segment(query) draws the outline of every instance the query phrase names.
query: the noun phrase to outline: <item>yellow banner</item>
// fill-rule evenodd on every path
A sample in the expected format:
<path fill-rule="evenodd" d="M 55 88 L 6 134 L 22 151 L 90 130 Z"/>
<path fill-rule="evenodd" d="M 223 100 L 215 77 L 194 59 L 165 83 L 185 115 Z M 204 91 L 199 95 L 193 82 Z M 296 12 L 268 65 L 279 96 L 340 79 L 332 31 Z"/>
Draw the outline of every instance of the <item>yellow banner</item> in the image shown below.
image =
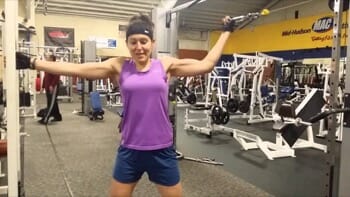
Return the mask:
<path fill-rule="evenodd" d="M 293 50 L 300 49 L 319 48 L 332 47 L 333 21 L 333 13 L 330 13 L 297 19 L 283 21 L 281 22 L 247 28 L 233 32 L 230 37 L 224 49 L 224 54 L 241 53 L 253 53 L 257 51 L 261 52 Z M 346 12 L 344 12 L 343 15 L 342 31 L 341 36 L 342 38 L 341 45 L 346 45 L 346 38 L 347 36 L 346 31 L 348 26 Z M 212 32 L 210 36 L 210 46 L 213 47 L 221 32 Z"/>

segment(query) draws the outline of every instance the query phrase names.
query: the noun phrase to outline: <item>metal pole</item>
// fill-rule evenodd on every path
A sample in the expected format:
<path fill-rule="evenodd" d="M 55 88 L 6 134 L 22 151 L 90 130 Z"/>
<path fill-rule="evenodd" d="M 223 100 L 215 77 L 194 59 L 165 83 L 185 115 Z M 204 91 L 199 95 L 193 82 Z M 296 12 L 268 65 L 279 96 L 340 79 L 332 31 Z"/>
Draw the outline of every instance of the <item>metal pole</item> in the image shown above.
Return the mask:
<path fill-rule="evenodd" d="M 329 110 L 332 110 L 338 108 L 338 98 L 339 76 L 339 69 L 341 46 L 341 36 L 342 18 L 343 0 L 334 0 L 334 16 L 333 31 L 332 58 L 330 70 L 330 83 Z M 337 169 L 338 161 L 337 163 L 338 158 L 335 144 L 336 146 L 337 115 L 335 113 L 328 117 L 329 126 L 328 130 L 328 134 L 326 137 L 327 152 L 326 159 L 326 171 L 325 196 L 337 196 L 337 189 L 339 181 L 339 174 Z"/>
<path fill-rule="evenodd" d="M 178 45 L 178 27 L 179 27 L 178 23 L 179 17 L 178 18 L 178 13 L 171 13 L 172 17 L 171 16 L 172 20 L 170 24 L 170 37 L 169 41 L 170 49 L 170 55 L 173 57 L 177 57 Z"/>
<path fill-rule="evenodd" d="M 4 42 L 5 46 L 4 54 L 6 58 L 5 72 L 6 74 L 6 93 L 7 127 L 7 139 L 8 145 L 7 149 L 8 185 L 8 196 L 18 196 L 18 172 L 19 160 L 18 162 L 19 148 L 18 144 L 19 142 L 19 102 L 18 79 L 16 69 L 15 50 L 16 52 L 16 40 L 18 33 L 17 25 L 18 9 L 18 0 L 5 0 L 5 31 L 3 35 Z"/>
<path fill-rule="evenodd" d="M 350 180 L 350 171 L 348 168 L 350 164 L 350 158 L 349 160 L 348 150 L 350 150 L 350 128 L 349 122 L 344 120 L 344 124 L 341 147 L 340 152 L 340 160 L 339 175 L 340 173 L 339 181 L 339 185 L 338 196 L 350 196 L 350 192 L 348 188 Z M 350 36 L 349 38 L 350 32 L 350 28 L 348 27 L 346 32 L 348 36 L 347 39 L 347 46 L 346 69 L 345 82 L 349 82 L 350 78 Z M 350 107 L 348 102 L 350 98 L 350 85 L 349 83 L 345 83 L 344 96 L 344 107 Z M 348 11 L 347 13 L 348 21 L 350 21 L 350 15 Z"/>

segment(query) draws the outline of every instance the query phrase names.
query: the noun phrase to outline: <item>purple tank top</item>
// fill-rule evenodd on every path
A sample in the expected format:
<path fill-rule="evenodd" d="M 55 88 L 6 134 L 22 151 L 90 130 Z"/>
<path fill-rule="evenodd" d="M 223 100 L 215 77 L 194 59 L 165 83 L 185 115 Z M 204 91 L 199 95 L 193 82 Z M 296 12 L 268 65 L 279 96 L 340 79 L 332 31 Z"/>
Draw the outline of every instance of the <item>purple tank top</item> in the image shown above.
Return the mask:
<path fill-rule="evenodd" d="M 168 88 L 167 77 L 162 64 L 159 60 L 151 59 L 151 65 L 149 70 L 145 72 L 137 71 L 134 61 L 128 60 L 124 62 L 120 76 L 120 89 L 122 97 L 123 107 L 123 122 L 121 130 L 122 134 L 121 145 L 128 148 L 138 150 L 155 150 L 165 148 L 171 146 L 173 143 L 173 134 L 171 125 L 168 114 Z"/>

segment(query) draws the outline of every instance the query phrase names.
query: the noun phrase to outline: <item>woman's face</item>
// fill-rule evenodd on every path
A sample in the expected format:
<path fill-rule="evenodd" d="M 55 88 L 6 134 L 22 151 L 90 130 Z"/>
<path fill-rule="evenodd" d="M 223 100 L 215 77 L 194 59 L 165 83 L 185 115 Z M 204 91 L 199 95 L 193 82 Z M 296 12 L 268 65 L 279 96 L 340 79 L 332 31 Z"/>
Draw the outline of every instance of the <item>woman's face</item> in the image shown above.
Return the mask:
<path fill-rule="evenodd" d="M 142 34 L 134 34 L 129 36 L 126 43 L 129 50 L 130 54 L 135 61 L 140 62 L 144 62 L 148 61 L 151 56 L 152 51 L 153 47 L 154 41 L 150 39 L 151 38 L 146 35 Z"/>

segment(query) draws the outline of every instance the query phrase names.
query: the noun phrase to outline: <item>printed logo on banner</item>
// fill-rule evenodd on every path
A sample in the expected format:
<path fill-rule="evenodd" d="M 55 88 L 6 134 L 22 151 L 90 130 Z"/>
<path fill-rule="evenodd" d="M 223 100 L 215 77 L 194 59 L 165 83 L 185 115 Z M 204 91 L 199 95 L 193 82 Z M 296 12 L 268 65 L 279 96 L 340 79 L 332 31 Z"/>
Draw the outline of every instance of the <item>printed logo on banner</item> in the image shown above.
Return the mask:
<path fill-rule="evenodd" d="M 294 35 L 307 34 L 312 33 L 312 31 L 316 33 L 324 33 L 332 29 L 333 27 L 333 17 L 331 16 L 326 16 L 316 20 L 312 25 L 311 28 L 305 28 L 286 30 L 282 31 L 282 36 L 290 36 Z M 346 28 L 346 24 L 342 24 L 342 28 Z"/>
<path fill-rule="evenodd" d="M 72 28 L 51 27 L 50 27 L 44 27 L 44 36 L 45 46 L 53 46 L 70 47 L 74 47 L 74 29 Z"/>
<path fill-rule="evenodd" d="M 317 20 L 313 23 L 312 28 L 313 31 L 319 33 L 323 33 L 329 31 L 331 28 L 332 30 L 333 24 L 333 17 L 332 17 L 326 16 L 328 17 L 324 17 Z"/>

